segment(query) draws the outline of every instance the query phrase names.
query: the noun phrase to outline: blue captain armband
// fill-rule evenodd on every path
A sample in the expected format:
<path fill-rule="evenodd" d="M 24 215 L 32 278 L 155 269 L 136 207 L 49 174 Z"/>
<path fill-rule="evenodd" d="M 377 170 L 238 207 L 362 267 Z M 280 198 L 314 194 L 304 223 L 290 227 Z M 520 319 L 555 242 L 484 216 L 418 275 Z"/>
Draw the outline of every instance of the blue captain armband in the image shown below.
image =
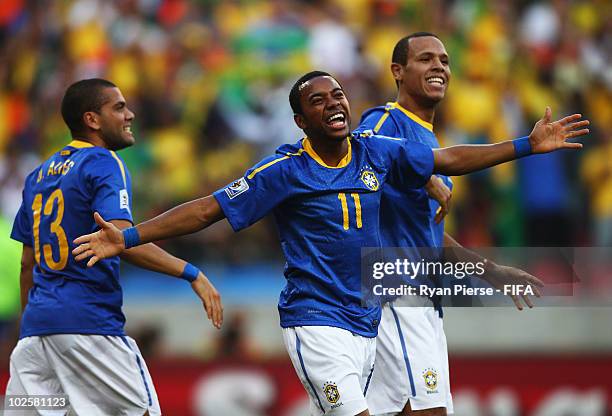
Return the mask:
<path fill-rule="evenodd" d="M 513 143 L 515 151 L 516 158 L 519 158 L 533 154 L 532 153 L 532 148 L 528 136 L 513 140 Z"/>
<path fill-rule="evenodd" d="M 200 272 L 200 270 L 196 267 L 190 263 L 187 263 L 180 277 L 182 279 L 186 280 L 191 283 L 196 280 Z"/>
<path fill-rule="evenodd" d="M 130 227 L 123 230 L 122 231 L 123 236 L 124 240 L 125 249 L 127 249 L 131 248 L 140 244 L 140 238 L 137 230 L 136 227 Z"/>

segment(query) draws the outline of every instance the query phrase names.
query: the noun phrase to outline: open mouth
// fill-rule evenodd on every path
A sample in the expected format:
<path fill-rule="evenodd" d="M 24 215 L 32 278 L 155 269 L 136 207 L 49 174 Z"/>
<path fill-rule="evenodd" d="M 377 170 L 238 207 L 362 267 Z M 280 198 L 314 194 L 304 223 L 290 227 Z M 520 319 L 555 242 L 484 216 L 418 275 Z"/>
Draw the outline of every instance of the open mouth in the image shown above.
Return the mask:
<path fill-rule="evenodd" d="M 341 129 L 345 128 L 346 124 L 346 117 L 343 113 L 339 112 L 333 114 L 326 118 L 326 122 L 331 128 L 336 129 Z"/>
<path fill-rule="evenodd" d="M 426 82 L 430 85 L 443 86 L 445 83 L 445 79 L 439 76 L 432 76 L 427 78 L 426 77 Z"/>
<path fill-rule="evenodd" d="M 123 127 L 123 131 L 127 132 L 131 134 L 132 132 L 131 127 L 132 126 L 128 125 Z"/>

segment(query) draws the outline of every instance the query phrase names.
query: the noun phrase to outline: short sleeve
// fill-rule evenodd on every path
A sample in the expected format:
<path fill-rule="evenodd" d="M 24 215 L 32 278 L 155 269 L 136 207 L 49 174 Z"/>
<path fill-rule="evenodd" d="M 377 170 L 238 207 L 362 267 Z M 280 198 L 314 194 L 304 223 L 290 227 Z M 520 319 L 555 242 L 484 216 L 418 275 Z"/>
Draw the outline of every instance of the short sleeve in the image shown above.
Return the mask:
<path fill-rule="evenodd" d="M 355 132 L 359 134 L 370 132 L 375 135 L 380 135 L 393 137 L 397 137 L 401 135 L 400 132 L 388 111 L 383 108 L 376 108 L 365 112 Z"/>
<path fill-rule="evenodd" d="M 386 181 L 400 188 L 408 189 L 421 188 L 427 183 L 433 173 L 434 167 L 434 158 L 433 151 L 429 146 L 415 141 L 381 136 L 376 136 L 376 143 L 374 144 L 377 148 L 382 150 L 389 163 L 389 174 Z"/>
<path fill-rule="evenodd" d="M 100 154 L 90 165 L 88 177 L 92 188 L 92 210 L 99 213 L 106 220 L 126 220 L 133 223 L 131 211 L 131 203 L 132 199 L 131 190 L 131 183 L 129 175 L 122 160 L 113 152 L 105 154 Z"/>
<path fill-rule="evenodd" d="M 12 239 L 20 242 L 28 246 L 33 246 L 32 231 L 32 227 L 28 207 L 26 206 L 25 191 L 22 194 L 22 203 L 18 211 L 14 221 L 11 236 Z"/>
<path fill-rule="evenodd" d="M 220 205 L 234 231 L 239 231 L 251 225 L 269 213 L 292 193 L 291 176 L 287 167 L 289 156 L 280 156 L 276 155 L 265 159 L 247 171 L 243 177 L 216 191 L 213 195 Z"/>

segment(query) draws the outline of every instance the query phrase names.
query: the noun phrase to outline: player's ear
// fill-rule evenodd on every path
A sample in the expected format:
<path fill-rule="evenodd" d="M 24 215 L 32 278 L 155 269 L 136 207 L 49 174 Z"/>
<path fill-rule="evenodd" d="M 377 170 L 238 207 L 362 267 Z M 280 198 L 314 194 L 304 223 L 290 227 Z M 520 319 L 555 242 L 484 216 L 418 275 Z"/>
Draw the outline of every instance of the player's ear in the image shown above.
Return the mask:
<path fill-rule="evenodd" d="M 299 114 L 294 114 L 294 121 L 298 127 L 302 130 L 304 130 L 307 126 L 304 118 L 303 115 Z"/>
<path fill-rule="evenodd" d="M 395 80 L 400 82 L 403 78 L 403 66 L 397 63 L 392 63 L 391 66 L 391 71 Z"/>
<path fill-rule="evenodd" d="M 83 121 L 84 125 L 93 130 L 98 130 L 100 129 L 99 118 L 98 114 L 94 112 L 90 111 L 91 112 L 85 112 L 83 115 Z"/>

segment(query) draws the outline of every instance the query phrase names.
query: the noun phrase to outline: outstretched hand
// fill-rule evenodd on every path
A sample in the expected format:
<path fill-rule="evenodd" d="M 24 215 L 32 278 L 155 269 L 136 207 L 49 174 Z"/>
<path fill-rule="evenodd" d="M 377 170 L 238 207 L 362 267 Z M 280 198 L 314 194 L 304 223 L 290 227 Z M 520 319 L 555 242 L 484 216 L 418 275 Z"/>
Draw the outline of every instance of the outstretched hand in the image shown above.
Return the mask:
<path fill-rule="evenodd" d="M 220 329 L 223 321 L 223 308 L 220 294 L 204 274 L 200 272 L 196 280 L 191 283 L 192 288 L 199 298 L 200 298 L 207 313 L 208 318 L 212 323 L 215 328 Z"/>
<path fill-rule="evenodd" d="M 483 277 L 494 288 L 503 290 L 505 285 L 514 285 L 522 287 L 529 286 L 531 287 L 535 296 L 539 298 L 541 295 L 540 288 L 544 288 L 544 283 L 536 277 L 520 269 L 508 266 L 493 264 L 488 271 Z M 530 308 L 534 306 L 529 296 L 523 293 L 520 297 L 511 293 L 510 297 L 519 310 L 523 310 L 523 306 L 521 300 Z"/>
<path fill-rule="evenodd" d="M 125 247 L 123 235 L 120 229 L 110 222 L 106 222 L 97 212 L 93 214 L 95 221 L 101 229 L 94 233 L 81 236 L 74 240 L 74 244 L 80 244 L 72 252 L 76 260 L 79 261 L 91 257 L 86 266 L 91 267 L 99 261 L 99 260 L 118 255 L 123 251 Z"/>
<path fill-rule="evenodd" d="M 552 115 L 550 107 L 546 107 L 544 115 L 535 125 L 529 137 L 529 140 L 533 153 L 545 153 L 560 149 L 577 149 L 582 148 L 582 144 L 569 142 L 566 140 L 585 135 L 589 133 L 589 129 L 585 127 L 590 124 L 589 120 L 581 120 L 582 114 L 574 114 L 555 121 L 551 122 Z"/>

